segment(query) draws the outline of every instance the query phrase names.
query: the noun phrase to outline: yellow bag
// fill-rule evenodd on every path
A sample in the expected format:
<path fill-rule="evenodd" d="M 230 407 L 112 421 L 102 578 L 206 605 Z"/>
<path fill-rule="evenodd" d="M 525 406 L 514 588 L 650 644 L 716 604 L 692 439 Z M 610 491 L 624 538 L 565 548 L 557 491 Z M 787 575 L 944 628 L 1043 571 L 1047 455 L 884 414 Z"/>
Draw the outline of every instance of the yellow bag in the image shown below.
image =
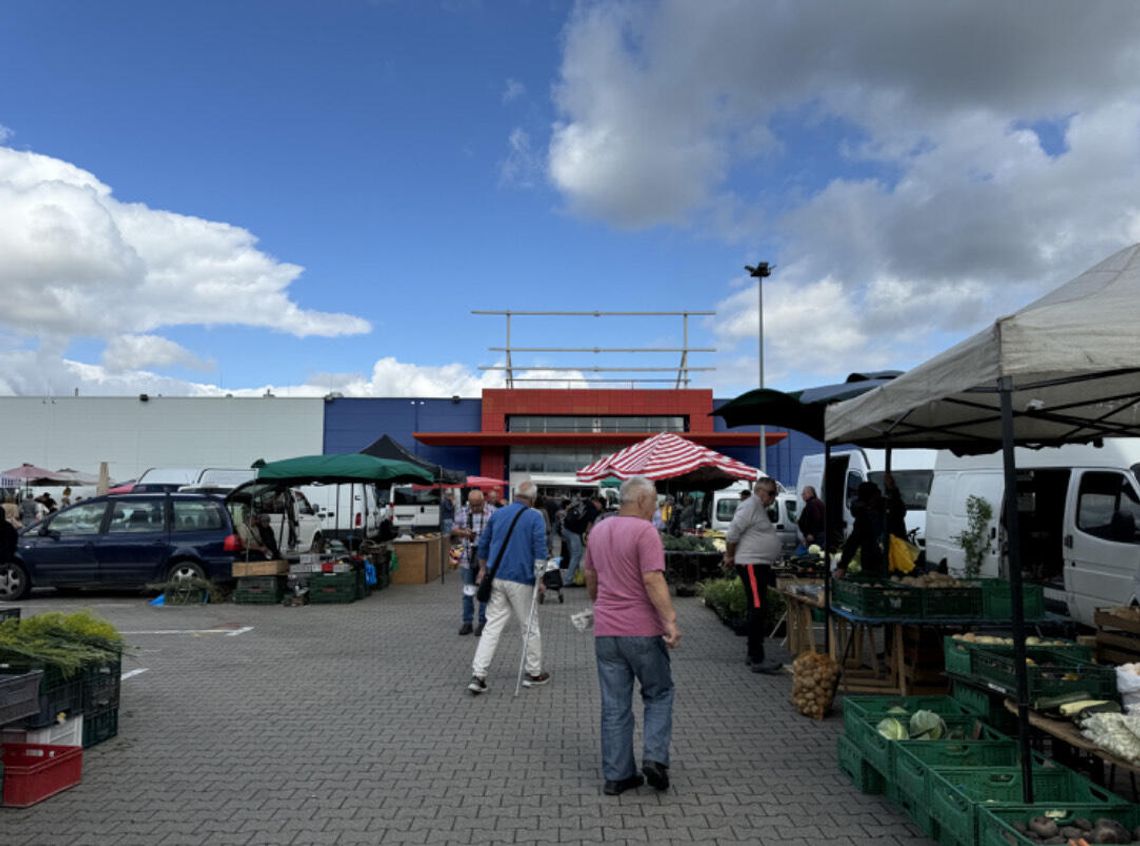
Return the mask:
<path fill-rule="evenodd" d="M 889 550 L 889 571 L 908 574 L 914 570 L 920 551 L 918 547 L 896 535 L 891 535 Z"/>

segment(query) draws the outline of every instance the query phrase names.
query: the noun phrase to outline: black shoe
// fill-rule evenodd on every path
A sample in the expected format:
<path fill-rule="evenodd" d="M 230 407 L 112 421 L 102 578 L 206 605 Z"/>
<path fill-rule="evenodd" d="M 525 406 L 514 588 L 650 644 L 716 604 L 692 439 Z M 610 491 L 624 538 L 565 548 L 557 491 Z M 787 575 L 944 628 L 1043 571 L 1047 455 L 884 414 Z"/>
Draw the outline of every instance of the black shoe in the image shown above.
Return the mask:
<path fill-rule="evenodd" d="M 473 629 L 473 624 L 465 622 L 462 625 L 458 633 L 461 636 L 467 635 L 472 633 Z"/>
<path fill-rule="evenodd" d="M 474 628 L 474 635 L 479 638 L 482 634 L 485 626 L 485 622 L 481 622 Z"/>
<path fill-rule="evenodd" d="M 763 674 L 777 674 L 781 672 L 783 668 L 783 663 L 766 661 L 765 662 L 753 663 L 751 668 L 751 672 Z"/>
<path fill-rule="evenodd" d="M 659 791 L 665 791 L 669 786 L 668 765 L 663 764 L 655 761 L 644 761 L 642 769 L 646 780 L 650 786 Z"/>
<path fill-rule="evenodd" d="M 638 788 L 644 784 L 644 777 L 638 774 L 619 781 L 606 781 L 603 788 L 604 794 L 612 796 L 619 795 L 627 790 Z"/>
<path fill-rule="evenodd" d="M 473 676 L 471 681 L 468 686 L 468 690 L 474 695 L 479 696 L 487 691 L 487 684 L 485 678 L 477 676 Z"/>

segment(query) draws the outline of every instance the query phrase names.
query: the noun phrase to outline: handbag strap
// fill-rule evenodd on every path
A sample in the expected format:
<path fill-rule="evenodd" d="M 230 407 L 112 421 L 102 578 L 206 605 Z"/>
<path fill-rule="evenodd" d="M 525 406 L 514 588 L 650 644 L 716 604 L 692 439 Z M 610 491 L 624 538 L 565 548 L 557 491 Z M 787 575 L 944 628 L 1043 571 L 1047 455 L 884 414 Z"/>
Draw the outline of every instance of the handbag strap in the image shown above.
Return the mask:
<path fill-rule="evenodd" d="M 524 505 L 516 514 L 509 526 L 508 530 L 503 543 L 499 550 L 495 560 L 488 574 L 488 578 L 494 578 L 500 565 L 510 539 L 516 524 L 527 509 Z"/>

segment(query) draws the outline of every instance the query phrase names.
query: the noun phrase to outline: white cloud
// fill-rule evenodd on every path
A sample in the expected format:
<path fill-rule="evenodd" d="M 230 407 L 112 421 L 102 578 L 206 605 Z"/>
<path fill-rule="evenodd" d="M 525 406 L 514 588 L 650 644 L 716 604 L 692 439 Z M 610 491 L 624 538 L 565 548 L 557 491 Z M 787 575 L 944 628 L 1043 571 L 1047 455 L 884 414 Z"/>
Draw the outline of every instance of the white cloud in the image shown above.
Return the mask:
<path fill-rule="evenodd" d="M 241 325 L 271 329 L 299 336 L 334 336 L 369 332 L 369 323 L 353 315 L 304 310 L 289 297 L 288 288 L 303 271 L 299 266 L 278 261 L 257 248 L 256 238 L 244 228 L 115 200 L 110 188 L 86 171 L 54 158 L 0 147 L 0 287 L 5 298 L 0 323 L 31 336 L 45 332 L 71 336 L 111 338 L 121 333 L 139 334 L 177 325 Z"/>
<path fill-rule="evenodd" d="M 519 81 L 509 77 L 506 81 L 502 95 L 502 102 L 506 104 L 510 103 L 525 95 L 526 91 L 525 85 Z"/>
<path fill-rule="evenodd" d="M 542 177 L 542 159 L 533 147 L 529 133 L 517 127 L 511 131 L 508 140 L 508 155 L 500 164 L 500 183 L 504 185 L 523 188 L 533 188 Z"/>
<path fill-rule="evenodd" d="M 792 5 L 732 0 L 709 4 L 663 0 L 656 3 L 579 3 L 566 31 L 560 79 L 554 93 L 559 116 L 548 145 L 549 176 L 571 210 L 621 227 L 696 226 L 729 242 L 754 244 L 761 235 L 781 267 L 765 291 L 768 373 L 843 375 L 843 370 L 912 365 L 954 338 L 1022 304 L 1140 236 L 1140 5 L 1039 3 L 1031 17 L 1013 0 L 918 5 L 899 0 L 850 4 L 805 0 Z M 756 339 L 755 287 L 751 286 L 721 302 L 723 359 L 718 381 L 745 372 L 734 357 Z M 1065 143 L 1046 147 L 1031 126 L 1051 121 Z M 783 161 L 815 179 L 790 189 L 778 165 Z"/>
<path fill-rule="evenodd" d="M 16 133 L 8 127 L 0 123 L 0 144 L 3 144 L 9 141 Z"/>
<path fill-rule="evenodd" d="M 104 351 L 102 360 L 104 368 L 113 372 L 136 370 L 148 367 L 182 366 L 200 370 L 213 370 L 213 363 L 205 361 L 177 343 L 161 337 L 152 335 L 123 335 L 109 341 Z"/>

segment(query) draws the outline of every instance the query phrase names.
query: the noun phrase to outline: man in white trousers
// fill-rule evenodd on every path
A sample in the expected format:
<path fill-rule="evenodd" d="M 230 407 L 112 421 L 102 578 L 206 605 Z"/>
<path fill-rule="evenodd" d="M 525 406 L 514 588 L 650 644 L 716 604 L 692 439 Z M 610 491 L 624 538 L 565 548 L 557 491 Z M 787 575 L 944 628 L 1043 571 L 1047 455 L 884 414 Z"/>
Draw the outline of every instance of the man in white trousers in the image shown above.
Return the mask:
<path fill-rule="evenodd" d="M 513 503 L 496 509 L 478 541 L 479 579 L 493 578 L 491 596 L 487 606 L 487 622 L 472 664 L 472 679 L 467 688 L 474 696 L 487 692 L 487 674 L 501 635 L 512 613 L 519 622 L 521 638 L 526 645 L 524 686 L 531 687 L 547 684 L 551 675 L 542 669 L 541 639 L 536 614 L 527 639 L 527 627 L 537 575 L 545 567 L 547 551 L 545 521 L 534 507 L 537 500 L 537 489 L 533 482 L 525 481 L 516 488 Z M 538 591 L 545 590 L 539 580 Z"/>

